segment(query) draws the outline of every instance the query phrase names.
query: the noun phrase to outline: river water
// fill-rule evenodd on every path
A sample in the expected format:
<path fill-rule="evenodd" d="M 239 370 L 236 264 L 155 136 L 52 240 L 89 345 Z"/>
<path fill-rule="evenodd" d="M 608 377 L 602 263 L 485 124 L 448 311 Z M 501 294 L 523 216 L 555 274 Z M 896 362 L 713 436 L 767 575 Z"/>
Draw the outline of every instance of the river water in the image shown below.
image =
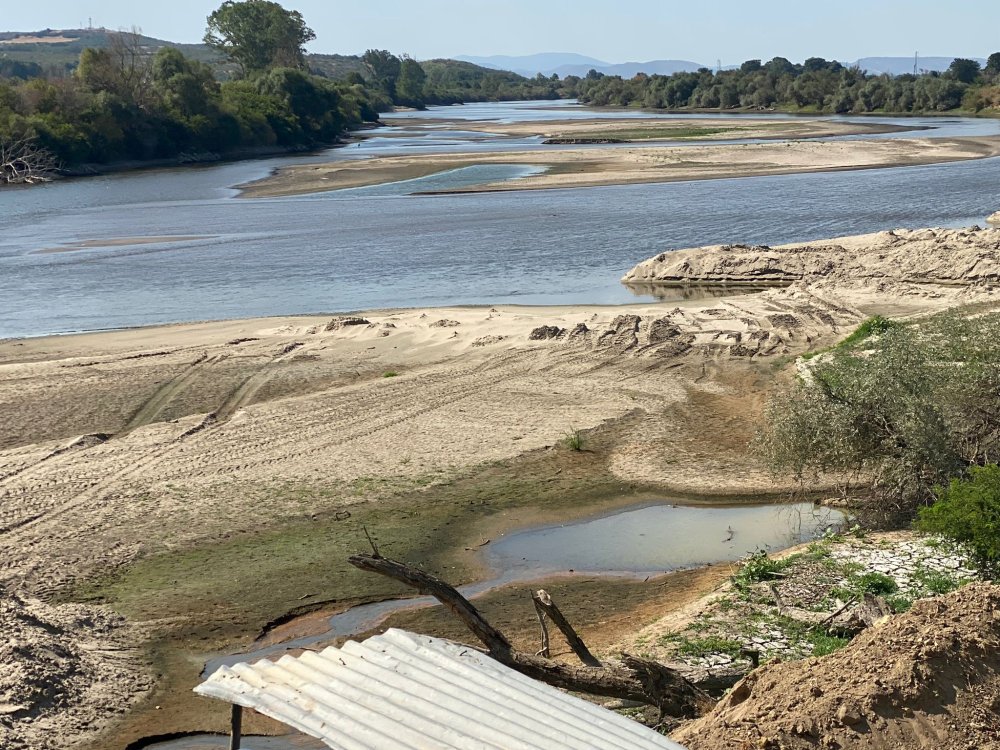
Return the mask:
<path fill-rule="evenodd" d="M 666 249 L 722 242 L 782 243 L 905 226 L 959 226 L 979 222 L 1000 205 L 1000 159 L 906 168 L 597 188 L 415 197 L 408 193 L 519 175 L 518 168 L 472 168 L 399 185 L 276 199 L 237 199 L 233 186 L 263 176 L 282 165 L 396 153 L 542 148 L 537 138 L 510 138 L 472 132 L 447 133 L 434 126 L 420 127 L 406 114 L 388 119 L 393 126 L 360 145 L 312 155 L 231 164 L 110 175 L 0 191 L 0 338 L 183 321 L 379 308 L 461 304 L 629 303 L 643 300 L 617 282 L 621 275 L 637 262 Z M 437 108 L 423 116 L 509 121 L 622 115 L 564 104 L 526 103 Z M 999 134 L 1000 120 L 938 119 L 879 119 L 886 122 L 934 129 L 916 135 Z"/>

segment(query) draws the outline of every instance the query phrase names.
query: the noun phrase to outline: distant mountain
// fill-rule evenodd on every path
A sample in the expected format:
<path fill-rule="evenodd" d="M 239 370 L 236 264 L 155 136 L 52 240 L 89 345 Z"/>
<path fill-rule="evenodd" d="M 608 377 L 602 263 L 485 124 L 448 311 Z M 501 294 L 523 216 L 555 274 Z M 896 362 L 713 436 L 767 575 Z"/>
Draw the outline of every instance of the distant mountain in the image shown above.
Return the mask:
<path fill-rule="evenodd" d="M 855 65 L 871 74 L 880 74 L 887 73 L 891 75 L 912 74 L 914 70 L 914 57 L 866 57 L 856 61 Z M 942 72 L 948 69 L 955 57 L 926 57 L 918 56 L 916 60 L 917 73 L 934 71 Z M 978 61 L 981 66 L 985 66 L 987 60 L 980 58 L 970 58 Z"/>
<path fill-rule="evenodd" d="M 610 64 L 597 59 L 574 53 L 540 53 L 531 55 L 518 56 L 495 55 L 491 56 L 457 56 L 455 59 L 494 69 L 512 71 L 528 77 L 533 77 L 539 73 L 549 76 L 559 68 L 566 66 L 583 66 L 585 74 L 590 68 L 599 68 Z"/>
<path fill-rule="evenodd" d="M 703 67 L 709 67 L 700 63 L 684 60 L 655 60 L 644 62 L 629 62 L 617 64 L 607 64 L 600 67 L 580 65 L 568 65 L 560 66 L 545 75 L 557 74 L 562 78 L 568 75 L 585 76 L 592 68 L 606 75 L 620 76 L 624 78 L 631 78 L 640 73 L 651 75 L 671 75 L 675 73 L 695 71 Z"/>
<path fill-rule="evenodd" d="M 540 73 L 548 77 L 555 74 L 562 78 L 571 75 L 583 77 L 592 69 L 607 75 L 618 75 L 628 79 L 639 73 L 670 75 L 677 72 L 693 71 L 705 66 L 699 63 L 683 60 L 658 60 L 643 62 L 610 63 L 593 58 L 573 53 L 540 53 L 540 54 L 521 56 L 460 56 L 455 59 L 474 63 L 484 67 L 514 71 L 528 77 L 533 77 Z"/>

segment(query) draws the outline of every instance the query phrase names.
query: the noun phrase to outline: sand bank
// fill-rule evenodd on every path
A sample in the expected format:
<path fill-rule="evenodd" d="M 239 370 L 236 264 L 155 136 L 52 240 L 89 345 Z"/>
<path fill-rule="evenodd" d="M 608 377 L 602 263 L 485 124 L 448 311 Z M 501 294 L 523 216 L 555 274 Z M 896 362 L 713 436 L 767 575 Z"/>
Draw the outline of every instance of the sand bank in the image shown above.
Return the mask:
<path fill-rule="evenodd" d="M 921 129 L 875 123 L 847 122 L 809 118 L 759 119 L 735 115 L 729 117 L 621 118 L 563 119 L 513 122 L 473 121 L 443 118 L 419 118 L 403 121 L 392 121 L 393 125 L 408 127 L 415 126 L 446 130 L 476 131 L 493 134 L 521 137 L 535 136 L 550 139 L 586 139 L 609 138 L 627 141 L 757 139 L 796 139 L 898 132 Z M 392 132 L 378 135 L 392 136 Z"/>
<path fill-rule="evenodd" d="M 472 192 L 582 187 L 740 177 L 932 164 L 1000 155 L 1000 137 L 972 137 L 962 138 L 768 142 L 740 145 L 711 145 L 664 147 L 633 147 L 622 146 L 468 154 L 436 154 L 386 157 L 287 167 L 266 178 L 241 186 L 243 197 L 267 197 L 293 195 L 395 182 L 475 165 L 510 164 L 546 167 L 546 173 L 525 178 L 461 188 L 450 192 Z"/>

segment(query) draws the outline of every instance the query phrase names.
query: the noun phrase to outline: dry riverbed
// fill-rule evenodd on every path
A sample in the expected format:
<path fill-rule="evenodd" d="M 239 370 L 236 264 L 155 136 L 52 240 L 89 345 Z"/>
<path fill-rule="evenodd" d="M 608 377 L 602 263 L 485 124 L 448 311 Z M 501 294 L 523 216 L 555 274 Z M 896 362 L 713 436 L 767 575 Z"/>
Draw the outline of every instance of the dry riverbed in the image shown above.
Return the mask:
<path fill-rule="evenodd" d="M 117 748 L 148 735 L 225 728 L 226 708 L 190 694 L 206 656 L 245 648 L 271 623 L 289 616 L 400 596 L 399 587 L 350 568 L 345 557 L 367 548 L 366 527 L 385 553 L 464 583 L 484 575 L 476 549 L 502 531 L 591 514 L 657 498 L 707 494 L 749 499 L 794 486 L 767 473 L 747 451 L 769 393 L 786 377 L 797 354 L 832 345 L 873 312 L 918 315 L 968 303 L 995 304 L 992 279 L 999 230 L 935 230 L 923 237 L 928 255 L 978 257 L 973 271 L 919 280 L 899 275 L 913 254 L 908 235 L 814 243 L 821 269 L 849 269 L 865 248 L 884 260 L 882 279 L 811 270 L 791 286 L 731 297 L 624 306 L 458 308 L 372 311 L 353 317 L 305 317 L 232 321 L 0 342 L 0 545 L 0 584 L 22 604 L 0 609 L 1 627 L 27 642 L 47 643 L 42 665 L 7 659 L 0 674 L 0 744 L 13 748 L 39 747 L 52 740 L 51 727 L 72 715 L 65 743 Z M 647 582 L 567 579 L 551 585 L 590 639 L 600 646 L 638 630 L 720 582 L 727 572 L 712 569 Z M 524 593 L 500 590 L 491 614 L 529 640 L 534 627 L 521 623 Z M 72 660 L 103 692 L 65 688 L 58 677 Z M 690 265 L 682 282 L 706 281 L 729 255 L 708 249 L 715 262 Z M 583 432 L 584 450 L 574 450 L 562 440 L 571 429 Z M 250 731 L 279 730 L 261 719 Z M 770 249 L 741 249 L 763 259 Z"/>

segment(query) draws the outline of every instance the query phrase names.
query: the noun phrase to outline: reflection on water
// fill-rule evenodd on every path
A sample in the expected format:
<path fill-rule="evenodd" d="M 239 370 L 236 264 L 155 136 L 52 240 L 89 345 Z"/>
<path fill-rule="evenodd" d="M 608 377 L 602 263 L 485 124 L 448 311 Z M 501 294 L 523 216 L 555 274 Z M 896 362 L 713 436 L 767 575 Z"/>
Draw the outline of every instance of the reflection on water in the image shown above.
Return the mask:
<path fill-rule="evenodd" d="M 689 284 L 667 283 L 661 284 L 646 282 L 623 282 L 623 286 L 635 296 L 665 302 L 702 299 L 750 294 L 784 286 L 783 284 L 728 283 L 710 284 Z"/>
<path fill-rule="evenodd" d="M 735 561 L 759 549 L 778 550 L 816 538 L 829 528 L 840 526 L 846 517 L 840 511 L 815 506 L 810 503 L 703 507 L 655 504 L 577 522 L 510 533 L 483 548 L 484 559 L 495 573 L 494 578 L 458 588 L 463 595 L 471 599 L 499 586 L 564 573 L 646 576 L 722 561 Z M 417 597 L 358 606 L 330 618 L 327 631 L 248 652 L 214 659 L 206 663 L 204 674 L 209 675 L 221 666 L 280 655 L 290 649 L 305 648 L 340 637 L 346 637 L 372 629 L 393 612 L 436 605 L 432 597 Z"/>
<path fill-rule="evenodd" d="M 276 737 L 243 736 L 241 743 L 241 750 L 325 750 L 329 747 L 319 740 L 309 736 L 297 733 Z M 230 741 L 229 736 L 202 734 L 198 734 L 177 739 L 143 745 L 140 747 L 150 750 L 212 750 L 229 749 Z"/>
<path fill-rule="evenodd" d="M 496 541 L 487 548 L 486 558 L 494 569 L 517 572 L 518 577 L 568 571 L 591 573 L 628 572 L 645 575 L 721 561 L 733 561 L 759 549 L 776 550 L 816 538 L 829 528 L 840 524 L 845 517 L 840 511 L 805 503 L 755 506 L 708 507 L 665 505 L 653 505 L 586 521 L 515 533 Z"/>

